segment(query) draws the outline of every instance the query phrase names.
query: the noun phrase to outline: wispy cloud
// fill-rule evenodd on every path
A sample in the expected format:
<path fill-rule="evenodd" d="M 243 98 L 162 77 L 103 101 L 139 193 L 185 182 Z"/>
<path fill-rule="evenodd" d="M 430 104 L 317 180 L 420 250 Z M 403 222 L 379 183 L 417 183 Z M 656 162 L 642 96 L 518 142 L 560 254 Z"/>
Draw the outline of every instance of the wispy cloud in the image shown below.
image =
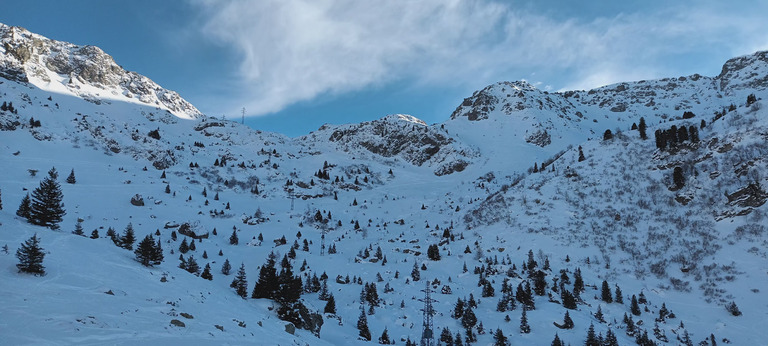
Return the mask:
<path fill-rule="evenodd" d="M 559 20 L 529 11 L 515 9 L 510 3 L 485 0 L 394 0 L 382 1 L 338 0 L 231 0 L 227 1 L 202 0 L 194 2 L 205 15 L 201 29 L 207 37 L 233 47 L 241 55 L 239 71 L 243 93 L 240 100 L 253 115 L 278 111 L 291 104 L 321 96 L 339 94 L 400 80 L 427 85 L 476 85 L 481 82 L 523 77 L 532 72 L 543 71 L 545 76 L 568 75 L 556 81 L 542 80 L 547 84 L 568 88 L 588 88 L 620 81 L 655 77 L 667 71 L 657 64 L 672 52 L 702 51 L 702 45 L 714 44 L 737 54 L 749 53 L 744 49 L 766 48 L 767 25 L 759 13 L 766 13 L 764 8 L 751 10 L 724 8 L 716 2 L 704 2 L 692 9 L 666 7 L 654 12 L 621 14 L 587 21 L 578 18 Z"/>

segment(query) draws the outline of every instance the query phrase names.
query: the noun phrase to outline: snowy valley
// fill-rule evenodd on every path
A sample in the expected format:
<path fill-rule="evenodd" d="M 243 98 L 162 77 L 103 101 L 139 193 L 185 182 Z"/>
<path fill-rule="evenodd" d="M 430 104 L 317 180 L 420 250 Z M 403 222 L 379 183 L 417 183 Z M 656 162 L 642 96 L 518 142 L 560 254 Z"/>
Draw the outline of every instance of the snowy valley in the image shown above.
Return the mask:
<path fill-rule="evenodd" d="M 525 81 L 495 83 L 462 100 L 444 122 L 430 125 L 411 115 L 391 115 L 361 124 L 326 125 L 308 135 L 292 138 L 204 115 L 177 94 L 134 72 L 125 71 L 100 49 L 50 40 L 25 30 L 0 24 L 0 248 L 0 335 L 6 344 L 163 344 L 364 345 L 388 340 L 396 344 L 422 342 L 426 289 L 431 292 L 433 344 L 452 345 L 508 343 L 515 345 L 585 344 L 591 329 L 596 344 L 723 345 L 764 345 L 768 340 L 764 324 L 768 316 L 768 232 L 766 228 L 768 111 L 764 108 L 768 85 L 768 52 L 730 59 L 717 77 L 691 76 L 622 83 L 587 91 L 543 92 Z M 33 196 L 47 176 L 59 185 L 65 213 L 53 228 L 35 225 L 17 211 L 26 195 Z M 44 252 L 45 276 L 18 272 L 16 250 L 35 234 Z M 270 259 L 287 278 L 269 299 L 253 297 Z M 162 260 L 143 264 L 136 259 L 140 242 L 148 236 L 162 248 Z M 246 292 L 243 298 L 232 285 L 242 267 Z M 134 241 L 124 242 L 127 228 L 132 229 Z"/>

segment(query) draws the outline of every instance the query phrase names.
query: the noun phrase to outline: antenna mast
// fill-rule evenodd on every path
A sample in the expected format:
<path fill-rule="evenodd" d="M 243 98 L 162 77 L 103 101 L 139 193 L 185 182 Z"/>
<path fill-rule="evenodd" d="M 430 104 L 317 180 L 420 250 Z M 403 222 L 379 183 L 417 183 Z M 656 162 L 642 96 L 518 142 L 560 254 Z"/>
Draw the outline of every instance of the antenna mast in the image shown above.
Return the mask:
<path fill-rule="evenodd" d="M 244 108 L 243 106 L 242 111 L 242 124 L 244 124 L 245 106 Z"/>

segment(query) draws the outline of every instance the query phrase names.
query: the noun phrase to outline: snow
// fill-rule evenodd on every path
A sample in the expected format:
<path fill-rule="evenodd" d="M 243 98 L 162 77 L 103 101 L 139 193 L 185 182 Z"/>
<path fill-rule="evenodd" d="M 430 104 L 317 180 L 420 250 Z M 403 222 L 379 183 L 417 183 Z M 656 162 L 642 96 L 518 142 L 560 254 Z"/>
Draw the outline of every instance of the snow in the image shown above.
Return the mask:
<path fill-rule="evenodd" d="M 383 304 L 367 319 L 375 342 L 385 327 L 398 345 L 421 336 L 424 281 L 436 279 L 452 288 L 452 295 L 434 294 L 436 337 L 445 326 L 455 334 L 463 329 L 449 314 L 457 299 L 472 296 L 480 302 L 476 314 L 488 333 L 479 335 L 479 345 L 492 343 L 492 332 L 499 327 L 513 344 L 549 344 L 556 332 L 565 343 L 582 344 L 590 322 L 603 336 L 611 327 L 622 345 L 635 342 L 624 333 L 622 318 L 629 310 L 629 297 L 644 292 L 650 309 L 634 319 L 653 336 L 654 318 L 663 302 L 678 317 L 659 323 L 673 346 L 686 330 L 697 344 L 712 333 L 737 345 L 764 344 L 768 337 L 764 327 L 768 297 L 760 291 L 768 284 L 764 204 L 745 216 L 721 217 L 728 211 L 741 211 L 722 197 L 755 180 L 766 186 L 764 86 L 721 90 L 717 79 L 708 77 L 626 83 L 583 92 L 547 94 L 522 83 L 500 83 L 486 88 L 497 100 L 485 119 L 472 121 L 460 116 L 432 126 L 408 115 L 392 115 L 375 122 L 324 127 L 310 135 L 293 139 L 209 117 L 187 118 L 124 96 L 83 86 L 80 94 L 62 87 L 63 75 L 49 75 L 50 85 L 35 79 L 27 84 L 2 79 L 0 101 L 12 102 L 19 115 L 1 112 L 2 122 L 16 120 L 25 125 L 0 134 L 0 187 L 4 209 L 0 210 L 0 246 L 8 244 L 9 254 L 0 253 L 0 333 L 7 344 L 170 344 L 361 345 L 356 328 L 362 285 L 335 283 L 338 275 L 376 284 Z M 235 270 L 244 262 L 251 291 L 268 253 L 287 254 L 292 243 L 310 242 L 308 253 L 298 248 L 293 270 L 303 276 L 326 274 L 337 304 L 337 317 L 326 315 L 319 338 L 302 329 L 288 335 L 270 300 L 240 299 L 229 286 L 232 278 L 218 271 L 226 258 Z M 547 282 L 565 269 L 570 277 L 580 268 L 587 286 L 577 310 L 569 310 L 576 327 L 570 331 L 556 328 L 566 309 L 537 295 L 536 310 L 526 312 L 533 333 L 519 334 L 520 309 L 500 313 L 495 309 L 504 275 L 514 262 L 518 275 L 530 249 L 541 264 L 546 256 L 553 267 Z M 50 167 L 57 167 L 67 213 L 58 232 L 30 225 L 13 213 L 22 197 L 35 188 Z M 104 235 L 110 226 L 120 233 L 131 222 L 138 240 L 159 230 L 166 256 L 162 264 L 148 269 L 135 261 L 133 253 L 114 246 Z M 178 268 L 178 246 L 184 235 L 172 242 L 167 222 L 189 222 L 197 233 L 217 231 L 191 252 L 202 268 L 210 262 L 214 279 L 207 281 Z M 701 144 L 671 154 L 654 148 L 653 131 L 682 123 L 697 125 L 702 118 L 710 124 L 700 132 Z M 46 276 L 36 277 L 16 272 L 14 250 L 36 232 L 46 253 Z M 489 275 L 497 296 L 482 297 L 474 269 L 497 257 L 499 274 Z M 599 301 L 601 281 L 622 287 L 624 305 Z M 385 145 L 404 138 L 401 151 L 383 156 L 361 146 L 363 142 Z M 453 225 L 454 240 L 440 245 L 441 261 L 427 260 L 426 247 L 443 242 L 443 230 Z M 688 179 L 684 189 L 671 192 L 671 170 L 684 165 Z M 469 163 L 465 170 L 437 176 L 435 170 L 458 159 Z M 424 160 L 424 138 L 445 138 L 436 154 Z M 643 115 L 648 123 L 649 140 L 643 141 L 629 127 Z M 309 309 L 321 312 L 325 304 L 315 292 L 301 295 Z M 558 155 L 554 172 L 528 173 L 528 169 Z M 537 130 L 546 130 L 552 141 L 543 147 L 525 140 Z M 372 254 L 379 246 L 387 257 L 387 265 L 360 256 L 367 247 Z M 81 217 L 86 235 L 97 228 L 99 240 L 70 234 Z M 428 266 L 417 283 L 409 279 L 414 262 Z M 744 316 L 730 316 L 722 305 L 735 300 Z M 710 116 L 733 102 L 736 109 L 713 123 Z M 339 253 L 320 255 L 321 236 L 326 230 L 325 246 L 335 245 Z M 621 129 L 613 141 L 601 141 L 604 129 Z M 265 221 L 254 224 L 242 222 L 260 210 Z M 128 203 L 136 193 L 148 202 L 141 208 Z M 326 223 L 312 221 L 317 210 L 333 218 Z M 592 315 L 600 305 L 608 323 L 599 323 Z M 313 176 L 327 164 L 330 181 Z M 743 104 L 749 93 L 758 95 L 757 106 Z M 622 100 L 628 104 L 623 113 L 608 110 Z M 698 114 L 691 120 L 678 119 L 685 109 Z M 31 116 L 43 123 L 38 129 L 26 126 Z M 687 206 L 675 201 L 677 196 L 693 196 Z M 680 270 L 688 259 L 697 267 L 688 272 Z M 73 168 L 77 184 L 63 182 Z M 503 105 L 521 103 L 524 109 L 505 110 Z M 228 244 L 234 228 L 241 244 Z M 581 145 L 587 160 L 579 163 L 577 147 Z M 289 244 L 276 246 L 273 240 L 284 236 Z M 185 322 L 185 328 L 170 325 L 172 318 Z M 348 132 L 337 141 L 330 139 L 336 131 Z M 226 156 L 226 168 L 212 165 Z M 652 90 L 656 106 L 647 105 Z M 250 191 L 258 179 L 259 195 Z M 509 278 L 514 288 L 523 279 Z M 157 129 L 160 140 L 147 135 Z M 395 291 L 382 292 L 388 282 Z M 305 259 L 309 268 L 298 271 Z"/>

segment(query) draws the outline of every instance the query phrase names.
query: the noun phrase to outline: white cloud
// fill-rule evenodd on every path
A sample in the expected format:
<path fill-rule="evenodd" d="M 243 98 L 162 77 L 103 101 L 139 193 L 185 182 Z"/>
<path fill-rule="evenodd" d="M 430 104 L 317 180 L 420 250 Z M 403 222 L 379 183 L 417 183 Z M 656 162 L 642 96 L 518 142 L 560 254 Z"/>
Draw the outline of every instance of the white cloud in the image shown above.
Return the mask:
<path fill-rule="evenodd" d="M 508 2 L 495 2 L 488 0 L 398 0 L 376 1 L 354 0 L 232 0 L 226 1 L 203 0 L 195 2 L 205 15 L 201 30 L 210 38 L 234 47 L 242 56 L 239 69 L 243 92 L 239 101 L 254 115 L 278 111 L 291 104 L 321 96 L 344 93 L 399 80 L 426 85 L 474 85 L 506 79 L 516 79 L 540 71 L 539 75 L 569 74 L 569 79 L 543 82 L 573 88 L 588 88 L 625 80 L 652 78 L 669 71 L 656 66 L 669 52 L 702 50 L 702 45 L 715 44 L 739 54 L 749 53 L 743 49 L 766 46 L 764 35 L 768 26 L 755 10 L 733 9 L 726 11 L 715 2 L 689 9 L 671 8 L 644 14 L 624 14 L 588 21 L 576 19 L 560 21 L 542 15 L 516 9 Z"/>

